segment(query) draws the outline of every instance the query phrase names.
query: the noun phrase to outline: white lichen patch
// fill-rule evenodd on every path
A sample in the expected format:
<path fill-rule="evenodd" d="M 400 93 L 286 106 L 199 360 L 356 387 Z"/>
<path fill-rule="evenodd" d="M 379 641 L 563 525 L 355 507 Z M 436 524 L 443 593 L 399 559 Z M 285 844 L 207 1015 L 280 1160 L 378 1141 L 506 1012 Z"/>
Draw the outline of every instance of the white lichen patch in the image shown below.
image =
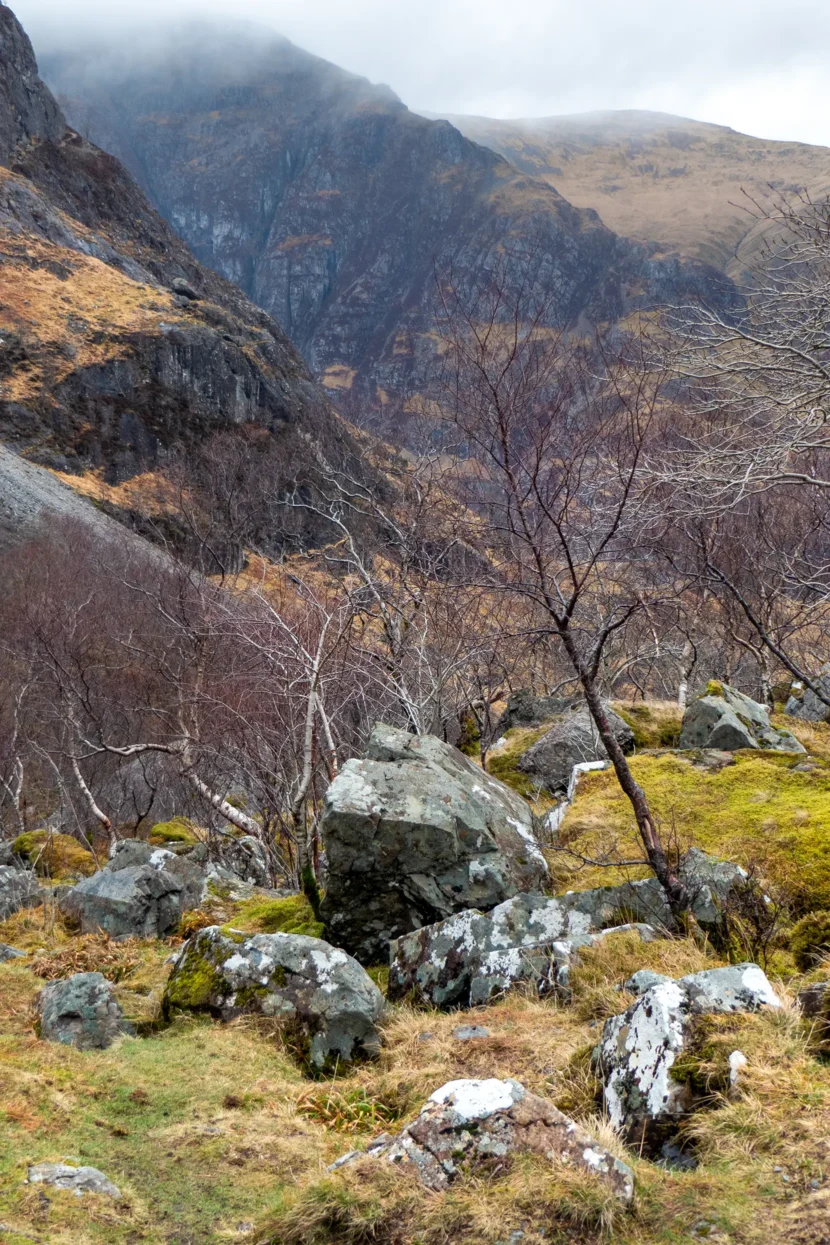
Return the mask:
<path fill-rule="evenodd" d="M 450 1106 L 462 1122 L 470 1122 L 485 1119 L 499 1111 L 506 1111 L 525 1097 L 527 1091 L 517 1081 L 490 1078 L 483 1080 L 458 1080 L 447 1083 L 430 1096 L 429 1103 Z"/>

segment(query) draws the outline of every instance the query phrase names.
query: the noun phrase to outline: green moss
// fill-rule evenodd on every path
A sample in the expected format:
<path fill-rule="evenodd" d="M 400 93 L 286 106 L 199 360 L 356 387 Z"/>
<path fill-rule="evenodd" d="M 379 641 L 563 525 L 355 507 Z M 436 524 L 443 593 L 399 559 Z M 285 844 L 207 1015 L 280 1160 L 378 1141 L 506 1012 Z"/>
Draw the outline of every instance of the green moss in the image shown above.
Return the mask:
<path fill-rule="evenodd" d="M 45 829 L 21 834 L 12 844 L 12 851 L 32 865 L 40 876 L 48 877 L 56 881 L 65 881 L 93 875 L 97 868 L 94 856 L 70 835 L 53 833 Z"/>
<path fill-rule="evenodd" d="M 517 763 L 523 754 L 546 733 L 548 726 L 533 729 L 515 728 L 507 732 L 502 738 L 502 746 L 487 755 L 487 771 L 494 777 L 530 801 L 534 800 L 538 792 L 538 785 L 533 779 L 518 768 Z"/>
<path fill-rule="evenodd" d="M 722 1094 L 728 1090 L 730 1082 L 729 1056 L 740 1044 L 740 1031 L 752 1023 L 752 1018 L 744 1015 L 713 1015 L 698 1016 L 687 1036 L 684 1049 L 671 1067 L 671 1077 L 675 1082 L 685 1085 L 696 1098 Z"/>
<path fill-rule="evenodd" d="M 194 824 L 184 817 L 176 817 L 167 822 L 158 823 L 153 826 L 150 833 L 150 842 L 154 844 L 175 843 L 182 843 L 195 844 L 200 840 L 195 832 Z"/>
<path fill-rule="evenodd" d="M 323 924 L 316 919 L 312 908 L 305 895 L 300 894 L 275 900 L 255 897 L 241 904 L 234 919 L 234 927 L 247 932 L 301 934 L 318 938 L 323 937 Z"/>
<path fill-rule="evenodd" d="M 388 989 L 390 970 L 388 965 L 381 965 L 367 968 L 367 974 L 382 993 L 386 995 Z"/>
<path fill-rule="evenodd" d="M 824 958 L 830 955 L 830 911 L 821 910 L 807 914 L 794 925 L 790 934 L 789 945 L 797 967 L 800 971 L 805 972 L 816 966 Z"/>
<path fill-rule="evenodd" d="M 693 844 L 714 855 L 751 867 L 791 904 L 797 915 L 815 909 L 830 909 L 830 764 L 814 758 L 810 771 L 797 768 L 802 758 L 788 754 L 747 752 L 735 754 L 733 762 L 715 771 L 696 764 L 695 754 L 642 755 L 631 758 L 632 772 L 643 787 L 665 835 L 684 849 Z M 639 849 L 631 809 L 611 770 L 584 775 L 562 827 L 563 841 L 596 859 L 615 848 L 618 852 L 636 854 Z M 556 858 L 558 885 L 581 888 L 618 883 L 619 873 L 611 869 L 582 869 L 571 877 L 563 872 L 563 862 Z"/>
<path fill-rule="evenodd" d="M 724 693 L 724 690 L 722 682 L 715 680 L 710 680 L 707 684 L 704 695 L 718 697 L 723 697 Z"/>
<path fill-rule="evenodd" d="M 218 968 L 204 955 L 204 947 L 191 946 L 186 950 L 183 963 L 172 974 L 164 994 L 163 1009 L 165 1017 L 169 1019 L 175 1011 L 190 1011 L 211 1010 L 214 1000 L 224 992 L 224 979 Z"/>

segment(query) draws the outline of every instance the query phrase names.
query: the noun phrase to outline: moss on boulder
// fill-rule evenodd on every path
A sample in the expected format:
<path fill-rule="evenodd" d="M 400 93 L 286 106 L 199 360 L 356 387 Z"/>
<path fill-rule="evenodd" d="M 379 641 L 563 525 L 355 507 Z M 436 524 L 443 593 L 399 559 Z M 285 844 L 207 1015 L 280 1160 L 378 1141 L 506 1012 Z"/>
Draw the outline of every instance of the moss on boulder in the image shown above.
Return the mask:
<path fill-rule="evenodd" d="M 11 844 L 14 853 L 29 864 L 39 875 L 58 881 L 68 881 L 91 876 L 97 868 L 94 856 L 75 839 L 69 835 L 43 829 L 22 834 Z"/>

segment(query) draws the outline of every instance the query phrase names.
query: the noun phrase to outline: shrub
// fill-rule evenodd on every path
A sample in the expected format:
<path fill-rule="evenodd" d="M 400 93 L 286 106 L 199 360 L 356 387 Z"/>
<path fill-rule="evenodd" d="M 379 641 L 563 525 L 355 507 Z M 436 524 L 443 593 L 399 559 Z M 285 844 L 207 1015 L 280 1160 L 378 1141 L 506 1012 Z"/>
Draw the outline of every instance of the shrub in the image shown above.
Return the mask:
<path fill-rule="evenodd" d="M 830 955 L 830 911 L 822 910 L 807 914 L 793 926 L 790 936 L 790 949 L 799 970 L 806 971 L 815 966 L 825 956 Z"/>
<path fill-rule="evenodd" d="M 92 875 L 96 870 L 96 863 L 93 855 L 71 836 L 42 829 L 22 834 L 11 844 L 14 853 L 30 864 L 39 875 L 59 881 L 71 880 Z"/>

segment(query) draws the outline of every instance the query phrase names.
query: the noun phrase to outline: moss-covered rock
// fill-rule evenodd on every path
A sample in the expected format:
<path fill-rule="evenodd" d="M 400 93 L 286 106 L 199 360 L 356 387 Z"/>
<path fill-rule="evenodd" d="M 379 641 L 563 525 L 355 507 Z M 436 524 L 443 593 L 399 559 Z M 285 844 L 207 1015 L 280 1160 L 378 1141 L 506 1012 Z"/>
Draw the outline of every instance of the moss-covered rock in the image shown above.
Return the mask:
<path fill-rule="evenodd" d="M 155 824 L 150 831 L 150 842 L 154 845 L 159 845 L 175 843 L 195 844 L 200 841 L 194 823 L 183 817 L 175 817 L 169 821 Z"/>
<path fill-rule="evenodd" d="M 12 845 L 13 852 L 28 863 L 41 876 L 50 878 L 56 881 L 69 881 L 91 876 L 97 869 L 94 855 L 71 836 L 42 829 L 22 834 L 15 839 Z"/>
<path fill-rule="evenodd" d="M 280 899 L 272 899 L 257 896 L 241 904 L 234 919 L 234 925 L 241 930 L 248 932 L 300 934 L 321 939 L 324 925 L 316 919 L 310 902 L 303 893 Z"/>
<path fill-rule="evenodd" d="M 800 971 L 805 972 L 816 966 L 824 958 L 830 956 L 830 911 L 821 910 L 807 914 L 794 925 L 790 934 L 789 945 L 797 967 Z"/>

